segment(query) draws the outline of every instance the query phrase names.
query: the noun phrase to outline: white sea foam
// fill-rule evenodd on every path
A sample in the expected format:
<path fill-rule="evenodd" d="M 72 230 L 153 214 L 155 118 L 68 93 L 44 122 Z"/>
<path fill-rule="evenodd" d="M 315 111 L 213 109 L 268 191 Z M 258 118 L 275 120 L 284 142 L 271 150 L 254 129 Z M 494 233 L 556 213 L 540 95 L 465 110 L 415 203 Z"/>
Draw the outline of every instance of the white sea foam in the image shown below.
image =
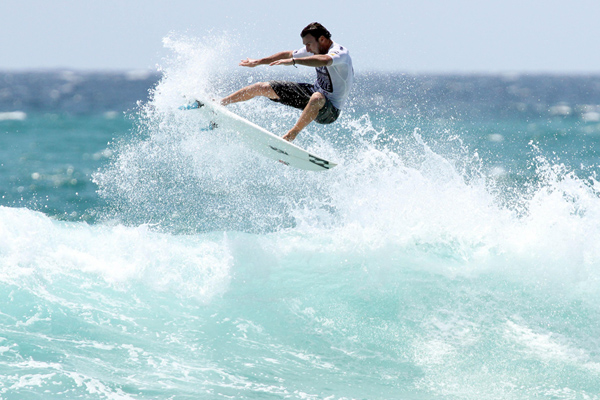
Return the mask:
<path fill-rule="evenodd" d="M 186 297 L 195 297 L 204 301 L 227 290 L 231 260 L 226 244 L 228 240 L 222 236 L 213 240 L 204 240 L 200 237 L 180 237 L 152 232 L 147 225 L 134 228 L 119 226 L 92 226 L 82 223 L 76 224 L 53 221 L 42 214 L 24 209 L 0 208 L 0 279 L 5 282 L 17 283 L 23 278 L 41 273 L 49 279 L 53 276 L 72 273 L 97 276 L 113 285 L 128 285 L 134 282 L 140 282 L 160 291 L 168 290 Z M 20 324 L 29 325 L 44 319 L 37 314 Z"/>
<path fill-rule="evenodd" d="M 570 345 L 564 337 L 550 332 L 536 332 L 532 329 L 528 327 L 520 325 L 512 321 L 506 321 L 506 337 L 513 341 L 522 347 L 522 352 L 528 357 L 533 357 L 541 359 L 547 362 L 563 362 L 584 365 L 590 361 L 590 356 L 585 350 L 576 348 Z M 587 366 L 598 369 L 598 364 L 592 363 Z"/>
<path fill-rule="evenodd" d="M 16 111 L 12 112 L 0 112 L 0 121 L 13 120 L 18 121 L 22 121 L 26 120 L 27 116 L 26 112 L 20 111 Z"/>

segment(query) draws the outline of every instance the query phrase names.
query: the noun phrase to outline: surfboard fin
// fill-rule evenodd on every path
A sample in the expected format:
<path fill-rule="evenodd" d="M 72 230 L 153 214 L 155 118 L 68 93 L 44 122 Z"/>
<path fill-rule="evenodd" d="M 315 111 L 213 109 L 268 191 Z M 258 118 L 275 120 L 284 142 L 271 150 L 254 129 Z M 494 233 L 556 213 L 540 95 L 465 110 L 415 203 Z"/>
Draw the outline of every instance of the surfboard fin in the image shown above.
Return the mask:
<path fill-rule="evenodd" d="M 197 100 L 194 101 L 188 104 L 180 106 L 178 109 L 181 110 L 185 110 L 198 109 L 204 106 L 204 103 L 201 102 Z"/>

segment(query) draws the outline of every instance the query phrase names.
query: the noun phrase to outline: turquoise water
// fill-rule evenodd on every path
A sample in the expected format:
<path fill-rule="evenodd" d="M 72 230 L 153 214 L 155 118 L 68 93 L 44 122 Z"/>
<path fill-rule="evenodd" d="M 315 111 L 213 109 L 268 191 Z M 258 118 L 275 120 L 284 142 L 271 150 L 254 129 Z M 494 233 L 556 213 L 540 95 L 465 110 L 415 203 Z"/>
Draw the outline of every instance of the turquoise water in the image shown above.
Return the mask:
<path fill-rule="evenodd" d="M 204 58 L 213 50 L 176 40 L 160 76 L 66 72 L 0 74 L 0 254 L 0 399 L 283 399 L 600 399 L 600 209 L 597 150 L 600 139 L 600 78 L 553 76 L 423 76 L 358 73 L 355 94 L 341 120 L 328 127 L 310 126 L 296 142 L 340 164 L 324 174 L 298 171 L 248 152 L 236 139 L 236 132 L 204 131 L 207 123 L 192 112 L 177 111 L 184 95 L 221 94 L 266 75 L 260 70 L 230 73 Z M 277 133 L 283 133 L 298 112 L 261 100 L 230 108 Z"/>

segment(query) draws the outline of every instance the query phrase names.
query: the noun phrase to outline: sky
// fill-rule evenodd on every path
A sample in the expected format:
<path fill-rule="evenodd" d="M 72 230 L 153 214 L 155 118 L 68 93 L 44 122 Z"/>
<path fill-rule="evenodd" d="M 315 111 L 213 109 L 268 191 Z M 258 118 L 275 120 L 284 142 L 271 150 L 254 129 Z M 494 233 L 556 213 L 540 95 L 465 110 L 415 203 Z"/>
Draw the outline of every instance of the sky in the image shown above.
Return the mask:
<path fill-rule="evenodd" d="M 349 48 L 356 71 L 391 71 L 418 73 L 600 73 L 600 0 L 410 0 L 314 1 L 258 0 L 235 1 L 225 0 L 145 0 L 0 0 L 0 70 L 74 69 L 79 70 L 155 70 L 169 51 L 163 47 L 162 39 L 170 35 L 184 35 L 202 40 L 213 35 L 225 35 L 236 44 L 228 50 L 232 60 L 267 56 L 282 50 L 292 50 L 302 47 L 299 31 L 310 22 L 319 21 L 330 30 L 335 41 Z"/>

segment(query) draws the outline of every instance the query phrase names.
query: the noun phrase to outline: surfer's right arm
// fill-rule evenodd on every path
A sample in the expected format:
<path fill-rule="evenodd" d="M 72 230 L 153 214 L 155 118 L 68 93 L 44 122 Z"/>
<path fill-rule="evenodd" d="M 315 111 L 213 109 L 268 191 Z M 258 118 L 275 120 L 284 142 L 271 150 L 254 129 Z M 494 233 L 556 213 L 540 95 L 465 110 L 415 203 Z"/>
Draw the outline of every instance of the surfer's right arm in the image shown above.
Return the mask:
<path fill-rule="evenodd" d="M 293 51 L 283 51 L 270 56 L 259 59 L 253 59 L 249 58 L 240 61 L 239 66 L 248 67 L 255 67 L 259 65 L 266 65 L 270 64 L 275 61 L 283 59 L 287 59 L 292 58 Z"/>

